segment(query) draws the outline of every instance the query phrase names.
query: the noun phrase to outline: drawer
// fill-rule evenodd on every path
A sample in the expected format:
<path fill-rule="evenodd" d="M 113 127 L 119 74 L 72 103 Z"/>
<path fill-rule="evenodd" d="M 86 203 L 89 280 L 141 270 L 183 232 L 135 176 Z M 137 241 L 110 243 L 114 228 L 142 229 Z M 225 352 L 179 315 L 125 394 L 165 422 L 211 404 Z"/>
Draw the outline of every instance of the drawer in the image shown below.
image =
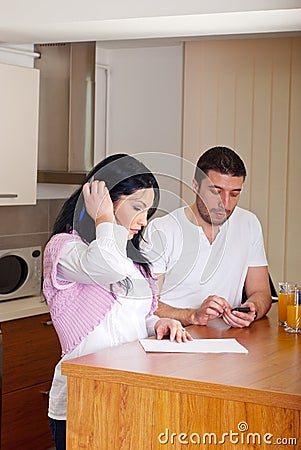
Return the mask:
<path fill-rule="evenodd" d="M 52 440 L 48 422 L 48 394 L 51 384 L 50 380 L 49 382 L 3 395 L 2 398 L 2 413 L 1 436 L 1 450 L 15 450 L 17 449 L 28 450 L 36 449 L 41 450 L 45 450 L 50 448 L 54 445 Z"/>
<path fill-rule="evenodd" d="M 37 316 L 5 322 L 1 324 L 3 352 L 2 353 L 2 392 L 4 393 L 41 383 L 52 379 L 54 368 L 60 358 L 60 345 L 55 331 L 50 319 L 50 314 L 43 314 Z"/>

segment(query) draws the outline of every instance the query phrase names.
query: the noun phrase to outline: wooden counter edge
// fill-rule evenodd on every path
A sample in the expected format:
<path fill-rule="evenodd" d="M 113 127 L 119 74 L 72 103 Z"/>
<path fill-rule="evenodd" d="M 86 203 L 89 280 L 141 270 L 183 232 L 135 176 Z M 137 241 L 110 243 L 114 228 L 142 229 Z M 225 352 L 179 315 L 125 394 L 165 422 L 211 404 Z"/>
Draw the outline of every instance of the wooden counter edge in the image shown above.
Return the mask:
<path fill-rule="evenodd" d="M 202 395 L 207 397 L 218 398 L 235 401 L 246 402 L 268 406 L 279 407 L 291 409 L 300 410 L 301 400 L 301 394 L 297 396 L 293 394 L 289 394 L 275 391 L 267 391 L 258 389 L 227 385 L 223 384 L 165 376 L 113 369 L 79 364 L 67 361 L 62 363 L 62 374 L 74 378 L 79 378 L 90 379 L 102 382 L 114 383 L 153 389 L 181 392 L 185 394 Z"/>

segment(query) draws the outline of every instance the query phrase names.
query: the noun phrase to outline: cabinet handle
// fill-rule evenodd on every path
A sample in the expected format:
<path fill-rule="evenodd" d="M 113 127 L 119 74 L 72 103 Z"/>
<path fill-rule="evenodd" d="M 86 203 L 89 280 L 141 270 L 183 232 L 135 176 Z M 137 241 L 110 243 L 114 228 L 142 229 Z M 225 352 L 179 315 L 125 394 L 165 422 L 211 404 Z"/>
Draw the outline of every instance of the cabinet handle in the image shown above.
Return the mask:
<path fill-rule="evenodd" d="M 0 194 L 0 198 L 17 198 L 18 196 L 19 195 L 14 193 L 10 193 L 8 194 Z"/>
<path fill-rule="evenodd" d="M 47 320 L 49 321 L 42 321 L 42 324 L 45 326 L 53 326 L 53 324 L 52 320 Z"/>
<path fill-rule="evenodd" d="M 50 391 L 49 390 L 47 391 L 40 391 L 40 393 L 44 396 L 49 396 Z"/>

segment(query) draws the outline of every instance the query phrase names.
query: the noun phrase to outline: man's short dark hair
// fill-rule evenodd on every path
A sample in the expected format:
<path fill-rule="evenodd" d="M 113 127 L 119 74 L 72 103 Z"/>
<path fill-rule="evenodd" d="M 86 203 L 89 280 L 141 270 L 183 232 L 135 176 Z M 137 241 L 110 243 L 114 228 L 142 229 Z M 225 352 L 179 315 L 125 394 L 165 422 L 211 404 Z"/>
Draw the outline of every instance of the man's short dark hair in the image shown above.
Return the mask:
<path fill-rule="evenodd" d="M 208 173 L 209 170 L 211 170 L 227 175 L 246 178 L 246 169 L 243 161 L 236 152 L 229 148 L 220 146 L 216 146 L 209 149 L 202 154 L 198 160 L 195 172 L 195 178 L 198 184 L 198 186 Z"/>

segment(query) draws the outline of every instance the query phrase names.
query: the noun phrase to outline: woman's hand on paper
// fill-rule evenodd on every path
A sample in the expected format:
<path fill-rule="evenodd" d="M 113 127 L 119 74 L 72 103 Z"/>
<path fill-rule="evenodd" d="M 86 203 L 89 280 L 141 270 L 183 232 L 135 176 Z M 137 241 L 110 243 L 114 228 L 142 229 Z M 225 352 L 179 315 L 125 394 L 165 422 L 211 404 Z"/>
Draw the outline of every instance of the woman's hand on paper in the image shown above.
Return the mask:
<path fill-rule="evenodd" d="M 170 341 L 185 342 L 193 340 L 192 336 L 189 333 L 182 325 L 180 321 L 172 319 L 166 318 L 161 318 L 156 322 L 155 326 L 156 338 L 160 340 L 165 336 L 169 336 Z"/>

